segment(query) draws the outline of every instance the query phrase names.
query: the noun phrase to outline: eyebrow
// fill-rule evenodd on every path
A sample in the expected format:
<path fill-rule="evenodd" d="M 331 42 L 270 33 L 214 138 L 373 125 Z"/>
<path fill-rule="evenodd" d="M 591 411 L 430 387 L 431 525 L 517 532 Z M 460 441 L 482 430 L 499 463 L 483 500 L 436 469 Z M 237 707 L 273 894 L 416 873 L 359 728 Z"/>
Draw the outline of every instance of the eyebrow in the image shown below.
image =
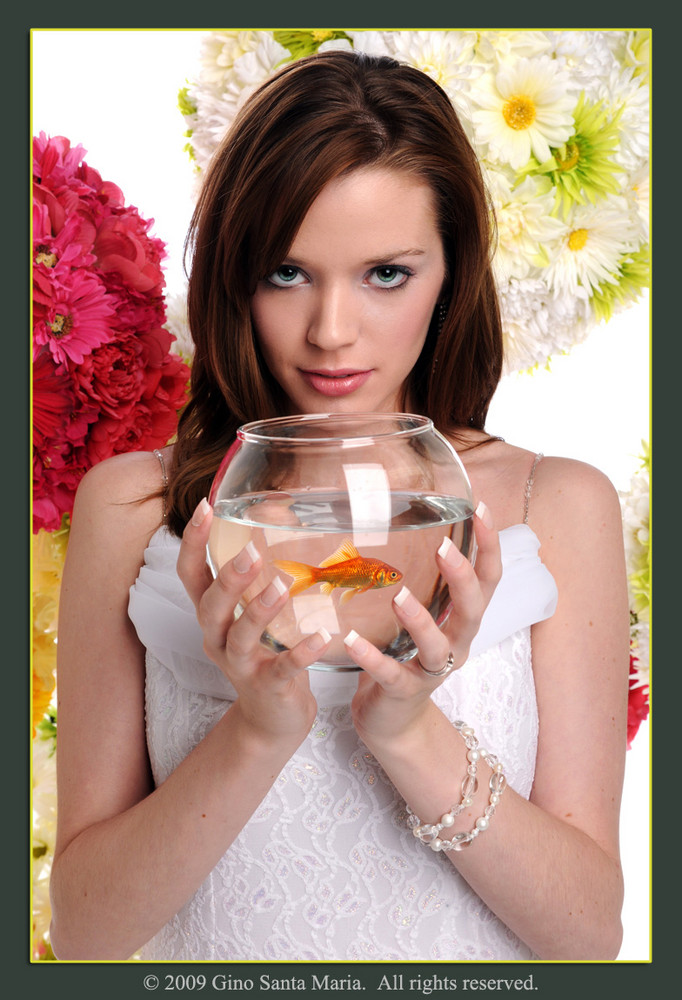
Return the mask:
<path fill-rule="evenodd" d="M 426 250 L 419 248 L 409 248 L 400 250 L 392 251 L 381 256 L 369 260 L 364 263 L 368 266 L 373 266 L 399 257 L 412 256 L 420 256 L 425 254 Z"/>
<path fill-rule="evenodd" d="M 394 250 L 367 260 L 363 262 L 363 266 L 368 267 L 381 265 L 400 257 L 421 256 L 425 255 L 427 251 L 421 248 L 410 248 Z M 304 262 L 292 255 L 287 255 L 283 262 L 291 266 L 304 266 Z"/>

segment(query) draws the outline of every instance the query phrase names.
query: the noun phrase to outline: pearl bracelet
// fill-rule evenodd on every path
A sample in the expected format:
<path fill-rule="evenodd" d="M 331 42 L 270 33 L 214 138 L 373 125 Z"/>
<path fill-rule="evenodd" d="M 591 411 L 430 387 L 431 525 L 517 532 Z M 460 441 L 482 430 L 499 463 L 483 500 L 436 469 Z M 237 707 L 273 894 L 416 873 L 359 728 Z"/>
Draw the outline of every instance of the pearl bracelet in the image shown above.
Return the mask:
<path fill-rule="evenodd" d="M 468 749 L 467 756 L 468 764 L 466 773 L 461 786 L 462 796 L 459 804 L 452 806 L 449 811 L 442 815 L 440 821 L 434 824 L 422 824 L 420 820 L 407 805 L 408 825 L 412 830 L 414 836 L 435 851 L 460 851 L 469 846 L 474 839 L 488 828 L 490 819 L 494 813 L 506 785 L 503 766 L 495 755 L 480 747 L 473 729 L 460 720 L 456 720 L 453 725 L 463 738 Z M 478 789 L 477 768 L 481 759 L 487 762 L 493 771 L 489 780 L 489 800 L 482 816 L 477 819 L 471 831 L 458 833 L 451 839 L 442 839 L 438 836 L 442 830 L 453 825 L 456 817 L 466 808 L 473 804 L 473 797 Z"/>

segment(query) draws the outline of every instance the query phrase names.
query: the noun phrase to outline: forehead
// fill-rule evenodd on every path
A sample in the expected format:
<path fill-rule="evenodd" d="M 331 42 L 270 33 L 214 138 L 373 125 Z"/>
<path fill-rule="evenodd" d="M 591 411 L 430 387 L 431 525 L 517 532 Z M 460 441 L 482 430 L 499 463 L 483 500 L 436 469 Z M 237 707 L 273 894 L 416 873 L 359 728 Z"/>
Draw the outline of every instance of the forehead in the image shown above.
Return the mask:
<path fill-rule="evenodd" d="M 435 197 L 431 188 L 425 180 L 408 172 L 384 168 L 365 168 L 344 174 L 327 183 L 308 210 L 292 244 L 292 250 L 304 251 L 308 246 L 323 244 L 333 235 L 337 238 L 343 236 L 346 243 L 367 248 L 376 245 L 380 250 L 394 243 L 396 251 L 403 246 L 426 246 L 436 241 L 440 244 Z"/>

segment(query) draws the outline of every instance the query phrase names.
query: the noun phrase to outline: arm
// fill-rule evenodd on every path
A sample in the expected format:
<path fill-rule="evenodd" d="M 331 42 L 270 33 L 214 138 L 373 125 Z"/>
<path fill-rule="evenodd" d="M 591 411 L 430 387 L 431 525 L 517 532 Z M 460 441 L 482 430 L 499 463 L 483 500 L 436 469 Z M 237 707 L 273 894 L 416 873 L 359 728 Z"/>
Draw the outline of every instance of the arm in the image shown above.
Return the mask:
<path fill-rule="evenodd" d="M 160 502 L 130 502 L 158 487 L 157 459 L 140 454 L 123 456 L 97 466 L 84 478 L 75 505 L 60 602 L 58 678 L 58 831 L 51 883 L 53 918 L 50 937 L 56 954 L 63 959 L 125 959 L 154 935 L 191 896 L 248 820 L 283 766 L 310 729 L 315 708 L 303 669 L 316 658 L 309 650 L 299 648 L 276 659 L 280 681 L 261 683 L 267 667 L 265 651 L 256 655 L 261 630 L 286 599 L 285 594 L 269 609 L 256 598 L 233 631 L 231 609 L 261 567 L 257 561 L 239 575 L 231 564 L 214 584 L 205 572 L 205 550 L 211 515 L 186 529 L 182 558 L 205 624 L 224 651 L 230 635 L 242 656 L 222 657 L 244 673 L 258 668 L 260 681 L 237 682 L 244 692 L 209 734 L 159 788 L 153 789 L 144 734 L 144 651 L 127 616 L 128 590 L 138 574 L 147 541 L 160 522 Z M 223 618 L 217 626 L 211 607 L 217 590 L 223 598 Z M 266 731 L 261 723 L 270 713 L 276 720 Z"/>
<path fill-rule="evenodd" d="M 540 717 L 540 735 L 535 781 L 529 803 L 507 788 L 487 831 L 462 852 L 449 852 L 447 856 L 491 909 L 543 959 L 605 959 L 617 957 L 621 936 L 622 879 L 618 847 L 618 818 L 624 760 L 628 659 L 628 616 L 620 512 L 615 491 L 600 473 L 583 464 L 546 459 L 538 477 L 533 503 L 534 527 L 542 541 L 542 557 L 557 581 L 560 597 L 554 617 L 533 627 L 533 658 Z M 435 822 L 458 798 L 459 785 L 466 769 L 466 746 L 431 700 L 415 702 L 425 676 L 392 675 L 388 664 L 371 648 L 357 660 L 377 680 L 355 704 L 356 719 L 363 738 L 422 822 Z M 457 633 L 465 637 L 476 628 L 468 563 L 448 572 L 454 599 L 463 607 Z M 418 640 L 422 661 L 432 670 L 445 660 L 429 623 L 419 610 L 408 626 Z M 472 807 L 456 819 L 451 833 L 470 829 L 487 804 L 489 769 L 479 766 L 479 790 Z M 485 590 L 493 536 L 479 521 L 477 528 L 481 557 L 479 590 Z M 397 712 L 402 724 L 391 728 L 385 721 Z"/>

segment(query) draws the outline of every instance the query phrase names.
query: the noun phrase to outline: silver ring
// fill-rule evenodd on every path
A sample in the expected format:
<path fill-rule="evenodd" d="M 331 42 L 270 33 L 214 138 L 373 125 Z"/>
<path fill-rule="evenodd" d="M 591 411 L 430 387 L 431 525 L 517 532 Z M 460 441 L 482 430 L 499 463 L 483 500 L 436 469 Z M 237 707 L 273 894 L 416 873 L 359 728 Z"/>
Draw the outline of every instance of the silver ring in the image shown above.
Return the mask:
<path fill-rule="evenodd" d="M 419 663 L 420 669 L 426 674 L 432 677 L 440 677 L 446 675 L 453 669 L 454 663 L 454 657 L 452 651 L 448 655 L 447 659 L 443 667 L 437 671 L 433 671 L 429 670 Z"/>

